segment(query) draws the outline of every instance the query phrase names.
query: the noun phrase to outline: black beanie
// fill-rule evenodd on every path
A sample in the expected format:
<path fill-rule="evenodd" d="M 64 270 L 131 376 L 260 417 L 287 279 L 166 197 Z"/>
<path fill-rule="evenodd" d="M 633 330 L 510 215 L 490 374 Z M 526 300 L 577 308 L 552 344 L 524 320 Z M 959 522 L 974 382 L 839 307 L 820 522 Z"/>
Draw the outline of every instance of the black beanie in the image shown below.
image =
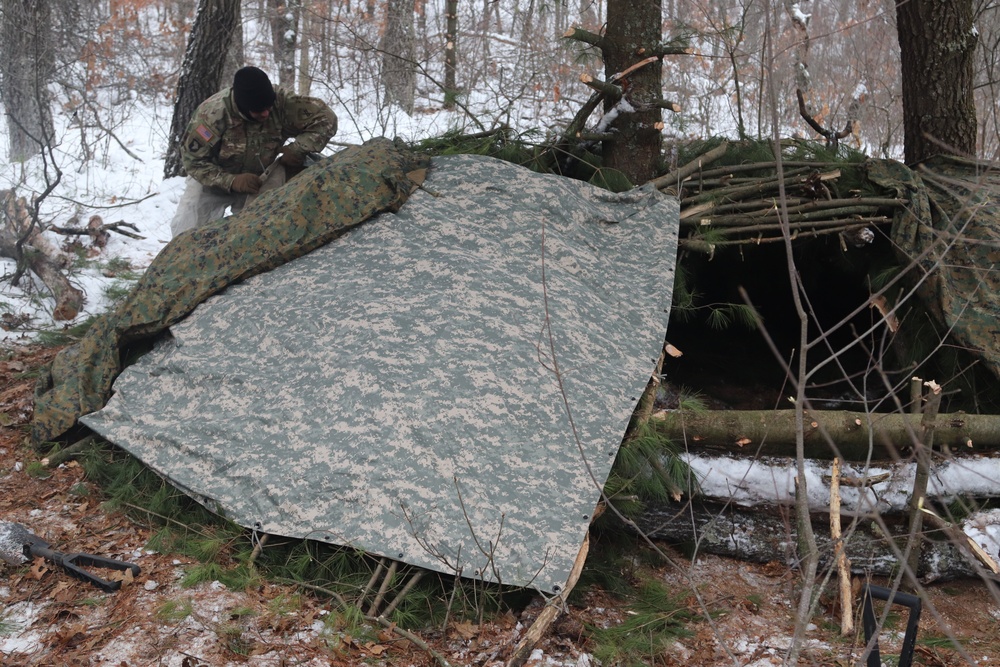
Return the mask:
<path fill-rule="evenodd" d="M 240 69 L 234 74 L 233 87 L 234 100 L 239 111 L 248 117 L 251 112 L 260 112 L 273 106 L 276 96 L 272 85 L 266 73 L 256 67 L 248 66 Z"/>

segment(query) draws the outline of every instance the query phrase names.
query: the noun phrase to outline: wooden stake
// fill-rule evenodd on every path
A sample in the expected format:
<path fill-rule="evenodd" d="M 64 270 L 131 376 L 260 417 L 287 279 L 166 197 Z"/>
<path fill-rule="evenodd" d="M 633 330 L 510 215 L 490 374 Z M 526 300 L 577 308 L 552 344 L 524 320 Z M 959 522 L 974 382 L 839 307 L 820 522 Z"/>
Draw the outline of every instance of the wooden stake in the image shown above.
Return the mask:
<path fill-rule="evenodd" d="M 386 592 L 394 576 L 398 566 L 398 561 L 392 561 L 374 599 L 366 615 L 374 617 L 378 615 L 378 610 L 384 598 Z"/>
<path fill-rule="evenodd" d="M 830 486 L 830 517 L 831 539 L 835 545 L 835 560 L 838 570 L 841 610 L 841 636 L 851 636 L 854 632 L 853 617 L 853 603 L 851 585 L 851 574 L 850 563 L 846 556 L 842 537 L 841 516 L 841 500 L 839 488 L 840 474 L 840 460 L 838 456 L 833 459 Z"/>
<path fill-rule="evenodd" d="M 584 540 L 566 583 L 562 591 L 548 601 L 545 607 L 530 627 L 524 636 L 514 649 L 512 654 L 505 667 L 519 667 L 525 663 L 537 643 L 564 609 L 566 600 L 579 578 L 586 560 L 589 549 L 589 532 Z"/>

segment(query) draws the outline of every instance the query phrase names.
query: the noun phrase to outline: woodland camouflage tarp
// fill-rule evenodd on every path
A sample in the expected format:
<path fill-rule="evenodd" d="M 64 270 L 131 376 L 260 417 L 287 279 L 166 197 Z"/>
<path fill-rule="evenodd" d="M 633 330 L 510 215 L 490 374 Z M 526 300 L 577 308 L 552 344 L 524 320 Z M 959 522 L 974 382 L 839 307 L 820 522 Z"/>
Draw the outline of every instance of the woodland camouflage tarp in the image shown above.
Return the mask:
<path fill-rule="evenodd" d="M 916 263 L 916 292 L 922 303 L 949 334 L 950 342 L 969 350 L 983 361 L 996 377 L 1000 377 L 1000 274 L 997 270 L 1000 259 L 1000 175 L 994 167 L 954 158 L 938 158 L 914 171 L 895 161 L 870 160 L 868 171 L 870 180 L 896 192 L 908 204 L 893 220 L 892 239 L 904 261 Z"/>
<path fill-rule="evenodd" d="M 634 408 L 657 362 L 669 314 L 679 220 L 678 201 L 647 188 L 616 195 L 566 178 L 541 175 L 488 157 L 435 157 L 425 182 L 396 213 L 384 213 L 297 260 L 238 283 L 208 299 L 160 340 L 155 349 L 120 374 L 108 406 L 81 421 L 135 455 L 181 488 L 242 525 L 263 532 L 343 544 L 439 571 L 554 592 L 565 584 Z M 237 217 L 249 229 L 270 229 L 289 217 L 324 218 L 338 207 L 315 202 L 297 214 L 299 191 Z M 401 167 L 387 178 L 390 205 L 410 162 L 394 154 L 389 159 Z M 196 264 L 208 243 L 187 243 L 182 252 L 171 244 L 164 253 L 184 253 Z M 211 240 L 221 242 L 227 232 L 221 226 Z M 147 289 L 174 290 L 145 281 Z"/>

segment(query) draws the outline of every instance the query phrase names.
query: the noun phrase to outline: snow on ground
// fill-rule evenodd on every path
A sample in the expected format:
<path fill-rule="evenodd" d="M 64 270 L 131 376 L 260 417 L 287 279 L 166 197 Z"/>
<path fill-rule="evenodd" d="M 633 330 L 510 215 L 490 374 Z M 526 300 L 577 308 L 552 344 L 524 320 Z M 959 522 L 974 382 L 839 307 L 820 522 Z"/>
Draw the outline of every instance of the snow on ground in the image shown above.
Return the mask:
<path fill-rule="evenodd" d="M 126 261 L 140 273 L 170 240 L 169 224 L 183 189 L 183 177 L 163 179 L 164 159 L 172 111 L 172 100 L 135 98 L 106 112 L 117 120 L 112 136 L 86 134 L 71 117 L 60 115 L 55 118 L 57 142 L 53 156 L 61 174 L 58 185 L 42 204 L 41 217 L 45 223 L 60 226 L 84 227 L 93 215 L 99 215 L 105 224 L 122 221 L 136 226 L 141 240 L 112 233 L 110 243 L 97 255 L 75 263 L 70 280 L 87 295 L 83 310 L 73 322 L 53 322 L 54 303 L 43 284 L 29 274 L 17 287 L 8 280 L 16 268 L 14 260 L 0 257 L 0 316 L 30 318 L 26 326 L 0 332 L 0 345 L 34 340 L 41 330 L 51 330 L 78 323 L 109 308 L 108 290 L 119 293 L 138 276 L 110 277 L 103 275 L 109 261 Z M 339 131 L 323 154 L 330 155 L 347 145 L 358 144 L 377 136 L 399 137 L 412 142 L 469 126 L 471 122 L 464 111 L 444 111 L 424 99 L 422 111 L 409 116 L 397 108 L 380 108 L 375 104 L 356 104 L 357 97 L 336 95 L 338 99 L 351 99 L 350 108 L 315 89 L 312 93 L 325 99 L 339 117 Z M 8 140 L 5 129 L 0 130 L 0 191 L 12 188 L 25 197 L 43 190 L 46 180 L 42 159 L 35 157 L 23 164 L 12 164 L 7 160 Z M 550 104 L 542 116 L 537 115 L 538 103 L 531 103 L 531 108 L 508 107 L 505 118 L 494 119 L 489 111 L 497 109 L 496 100 L 480 94 L 468 103 L 485 127 L 493 127 L 495 119 L 523 124 L 519 132 L 544 126 L 547 117 L 567 112 L 560 105 Z M 46 235 L 58 247 L 71 238 L 46 231 Z M 359 115 L 358 108 L 371 110 Z"/>

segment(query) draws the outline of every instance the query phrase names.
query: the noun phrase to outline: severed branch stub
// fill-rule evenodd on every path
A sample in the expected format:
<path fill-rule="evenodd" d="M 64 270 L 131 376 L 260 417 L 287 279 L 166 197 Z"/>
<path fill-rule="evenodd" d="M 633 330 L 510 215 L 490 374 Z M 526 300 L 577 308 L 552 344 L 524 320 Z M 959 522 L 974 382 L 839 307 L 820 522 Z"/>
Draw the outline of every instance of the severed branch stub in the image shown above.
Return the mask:
<path fill-rule="evenodd" d="M 585 73 L 580 75 L 580 81 L 589 87 L 609 98 L 616 100 L 620 99 L 623 95 L 623 89 L 617 85 L 597 79 L 589 74 Z"/>

